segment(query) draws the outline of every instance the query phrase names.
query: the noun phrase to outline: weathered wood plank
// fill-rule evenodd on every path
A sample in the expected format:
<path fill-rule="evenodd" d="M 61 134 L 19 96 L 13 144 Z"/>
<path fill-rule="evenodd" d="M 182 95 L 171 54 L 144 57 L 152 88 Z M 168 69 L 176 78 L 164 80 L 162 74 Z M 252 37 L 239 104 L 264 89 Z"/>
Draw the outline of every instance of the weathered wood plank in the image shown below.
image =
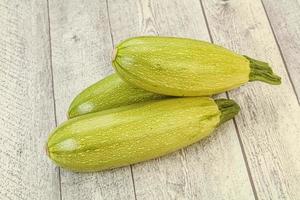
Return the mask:
<path fill-rule="evenodd" d="M 299 184 L 300 186 L 300 151 L 299 146 L 300 140 L 299 129 L 300 109 L 294 92 L 286 71 L 262 5 L 259 0 L 247 0 L 243 1 L 233 0 L 226 1 L 216 0 L 203 0 L 205 11 L 213 39 L 217 43 L 239 52 L 259 59 L 266 60 L 271 64 L 276 72 L 282 76 L 282 85 L 276 87 L 257 82 L 249 84 L 237 90 L 230 92 L 230 96 L 240 104 L 242 112 L 236 119 L 241 138 L 247 157 L 257 195 L 259 199 L 298 199 L 300 196 Z"/>
<path fill-rule="evenodd" d="M 264 6 L 275 35 L 277 39 L 279 45 L 287 67 L 296 92 L 298 97 L 298 101 L 300 102 L 300 40 L 300 0 L 288 0 L 290 1 L 282 0 L 273 1 L 271 0 L 262 0 Z"/>
<path fill-rule="evenodd" d="M 58 123 L 66 120 L 66 112 L 71 101 L 81 90 L 112 72 L 110 61 L 110 56 L 112 49 L 112 44 L 109 27 L 106 5 L 106 1 L 88 0 L 74 0 L 58 1 L 50 0 L 50 16 L 53 66 L 54 76 L 54 84 Z M 96 173 L 83 174 L 73 173 L 63 170 L 61 172 L 62 198 L 67 200 L 68 199 L 134 199 L 134 192 L 130 167 L 126 167 L 121 169 Z"/>
<path fill-rule="evenodd" d="M 53 99 L 52 84 L 51 65 L 50 58 L 47 2 L 35 0 L 31 1 L 1 0 L 0 6 L 0 98 L 0 199 L 10 199 L 17 200 L 30 199 L 35 200 L 46 199 L 60 199 L 58 170 L 51 163 L 45 154 L 44 147 L 48 134 L 55 125 L 55 120 Z"/>
<path fill-rule="evenodd" d="M 246 199 L 254 199 L 254 198 L 236 133 L 233 123 L 229 122 L 221 127 L 212 137 L 190 147 L 186 149 L 161 158 L 139 164 L 133 165 L 133 170 L 137 199 Z M 109 12 L 113 38 L 115 44 L 129 37 L 141 35 L 162 35 L 188 37 L 205 40 L 209 40 L 209 36 L 201 10 L 200 2 L 196 0 L 190 1 L 171 0 L 165 1 L 130 1 L 112 0 L 108 2 Z"/>

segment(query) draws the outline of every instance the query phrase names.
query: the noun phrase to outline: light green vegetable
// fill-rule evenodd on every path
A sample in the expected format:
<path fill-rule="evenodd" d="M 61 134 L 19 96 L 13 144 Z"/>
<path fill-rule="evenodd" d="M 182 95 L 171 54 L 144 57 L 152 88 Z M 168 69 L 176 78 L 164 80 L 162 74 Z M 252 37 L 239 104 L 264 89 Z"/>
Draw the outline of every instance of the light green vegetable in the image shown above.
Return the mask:
<path fill-rule="evenodd" d="M 157 94 L 150 92 L 144 90 L 133 86 L 125 82 L 116 74 L 112 74 L 101 80 L 92 85 L 84 90 L 78 95 L 74 99 L 71 104 L 68 111 L 68 118 L 73 118 L 82 115 L 122 106 L 129 105 L 134 103 L 143 102 L 151 100 L 167 98 L 166 96 Z"/>
<path fill-rule="evenodd" d="M 89 114 L 74 118 L 64 123 L 54 130 L 47 143 L 47 151 L 50 158 L 58 165 L 69 170 L 87 172 L 109 169 L 128 165 L 155 158 L 177 150 L 194 143 L 207 136 L 220 124 L 234 117 L 239 112 L 239 107 L 234 101 L 225 99 L 215 100 L 208 97 L 198 97 L 194 98 L 175 98 L 134 104 L 100 112 Z"/>
<path fill-rule="evenodd" d="M 178 96 L 206 96 L 221 93 L 240 86 L 250 81 L 262 81 L 271 84 L 280 84 L 281 80 L 279 76 L 275 75 L 267 63 L 255 60 L 246 56 L 239 55 L 225 48 L 209 43 L 201 41 L 183 38 L 165 37 L 146 36 L 127 39 L 119 44 L 114 51 L 112 63 L 119 75 L 127 82 L 151 92 L 167 95 Z"/>

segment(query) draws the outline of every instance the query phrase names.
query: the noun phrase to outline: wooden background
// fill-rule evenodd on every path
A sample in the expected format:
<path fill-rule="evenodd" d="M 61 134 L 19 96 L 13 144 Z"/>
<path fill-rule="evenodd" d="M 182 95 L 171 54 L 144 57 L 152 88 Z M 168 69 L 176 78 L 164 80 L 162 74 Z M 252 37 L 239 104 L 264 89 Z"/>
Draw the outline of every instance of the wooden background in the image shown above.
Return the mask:
<path fill-rule="evenodd" d="M 300 199 L 300 109 L 299 105 L 300 89 L 300 0 L 136 0 L 0 0 L 0 199 L 52 200 L 129 199 L 181 199 L 230 199 L 242 200 L 257 199 Z M 240 104 L 242 111 L 235 119 L 221 126 L 212 137 L 175 153 L 161 158 L 119 169 L 97 173 L 79 174 L 66 171 L 55 166 L 45 155 L 44 145 L 51 130 L 66 119 L 66 111 L 71 100 L 76 94 L 89 85 L 111 73 L 110 55 L 114 46 L 123 39 L 141 35 L 157 35 L 189 37 L 213 42 L 224 46 L 242 54 L 268 61 L 282 78 L 282 84 L 276 87 L 257 82 L 256 81 L 226 94 Z"/>

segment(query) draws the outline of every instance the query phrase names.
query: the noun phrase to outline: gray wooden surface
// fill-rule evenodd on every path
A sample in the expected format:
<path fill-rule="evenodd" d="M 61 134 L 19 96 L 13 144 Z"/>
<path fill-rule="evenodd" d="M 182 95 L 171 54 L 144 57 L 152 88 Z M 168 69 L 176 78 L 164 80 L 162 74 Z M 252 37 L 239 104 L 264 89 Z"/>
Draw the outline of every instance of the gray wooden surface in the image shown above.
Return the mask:
<path fill-rule="evenodd" d="M 235 199 L 239 200 L 258 199 L 300 199 L 300 65 L 300 0 L 167 0 L 47 0 L 0 0 L 0 199 L 25 200 L 86 199 L 164 199 Z M 232 98 L 240 104 L 242 111 L 235 119 L 222 126 L 209 138 L 182 150 L 161 158 L 119 169 L 96 173 L 79 174 L 70 172 L 56 167 L 47 157 L 44 152 L 44 145 L 51 130 L 58 124 L 66 120 L 66 111 L 71 100 L 76 94 L 89 85 L 113 72 L 110 62 L 111 51 L 115 45 L 126 38 L 141 35 L 154 35 L 187 37 L 209 41 L 224 46 L 242 54 L 268 61 L 282 78 L 282 84 L 276 87 L 256 82 L 251 83 L 221 96 Z"/>

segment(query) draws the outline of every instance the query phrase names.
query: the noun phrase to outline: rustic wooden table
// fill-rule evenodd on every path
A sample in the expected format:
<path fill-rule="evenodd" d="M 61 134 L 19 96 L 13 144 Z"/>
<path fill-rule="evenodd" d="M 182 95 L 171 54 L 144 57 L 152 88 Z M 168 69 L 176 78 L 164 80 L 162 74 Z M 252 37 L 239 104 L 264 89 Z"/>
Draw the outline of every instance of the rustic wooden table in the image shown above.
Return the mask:
<path fill-rule="evenodd" d="M 0 199 L 52 200 L 97 199 L 164 199 L 230 199 L 244 200 L 253 199 L 300 199 L 300 109 L 299 105 L 300 89 L 300 0 L 294 0 L 153 0 L 31 0 L 0 0 Z M 73 173 L 56 167 L 45 155 L 44 146 L 50 131 L 58 124 L 66 120 L 66 110 L 73 97 L 85 87 L 113 72 L 110 62 L 110 55 L 114 46 L 123 39 L 140 35 L 161 35 L 186 37 L 200 39 L 219 44 L 243 54 L 270 62 L 275 70 L 282 78 L 282 84 L 277 87 L 254 82 L 226 94 L 239 103 L 243 111 L 234 120 L 221 126 L 212 137 L 173 154 L 147 162 L 105 172 L 84 174 Z"/>

